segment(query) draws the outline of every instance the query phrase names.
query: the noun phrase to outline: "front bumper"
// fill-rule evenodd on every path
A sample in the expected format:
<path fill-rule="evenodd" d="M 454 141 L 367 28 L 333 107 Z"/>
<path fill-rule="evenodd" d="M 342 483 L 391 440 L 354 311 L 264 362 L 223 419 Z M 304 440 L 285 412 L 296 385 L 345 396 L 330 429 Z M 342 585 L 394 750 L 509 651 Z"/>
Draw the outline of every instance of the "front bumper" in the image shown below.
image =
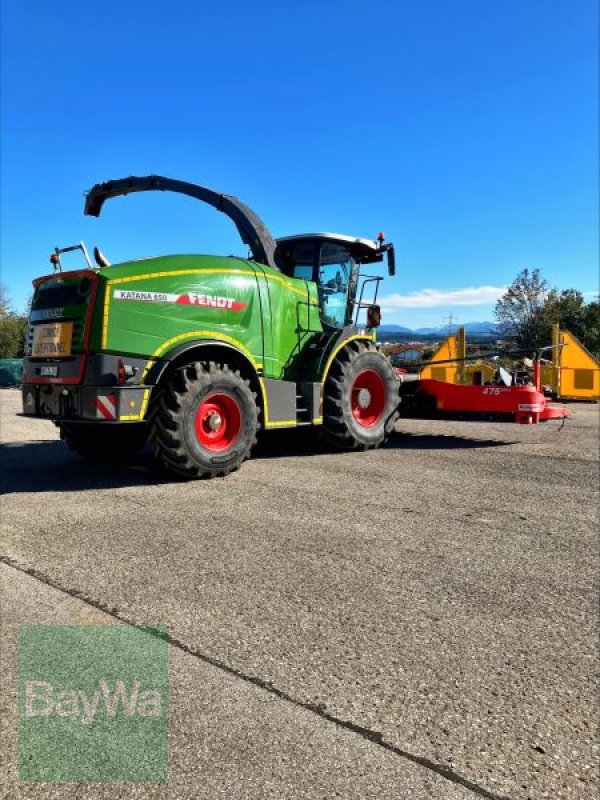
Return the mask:
<path fill-rule="evenodd" d="M 23 411 L 25 415 L 55 420 L 84 421 L 94 421 L 108 424 L 118 422 L 139 422 L 145 419 L 152 387 L 96 386 L 82 386 L 24 383 L 22 387 Z"/>

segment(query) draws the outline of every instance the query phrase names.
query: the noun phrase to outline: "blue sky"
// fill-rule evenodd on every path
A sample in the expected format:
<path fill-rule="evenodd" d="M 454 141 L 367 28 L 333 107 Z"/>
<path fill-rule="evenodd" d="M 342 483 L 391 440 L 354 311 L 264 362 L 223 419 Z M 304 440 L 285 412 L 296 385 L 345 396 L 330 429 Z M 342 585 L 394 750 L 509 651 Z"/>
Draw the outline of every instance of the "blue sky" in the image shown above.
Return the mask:
<path fill-rule="evenodd" d="M 156 173 L 200 183 L 240 197 L 260 214 L 276 237 L 309 230 L 329 230 L 373 238 L 380 229 L 396 243 L 398 258 L 397 277 L 384 281 L 384 322 L 417 326 L 437 324 L 451 312 L 462 322 L 490 318 L 494 299 L 522 267 L 539 267 L 554 285 L 598 291 L 598 0 L 396 0 L 392 2 L 203 2 L 154 0 L 94 3 L 5 0 L 2 4 L 2 279 L 16 305 L 25 303 L 33 277 L 47 272 L 50 249 L 80 241 L 99 246 L 113 262 L 160 253 L 196 252 L 245 254 L 234 227 L 225 217 L 187 198 L 162 194 L 141 195 L 112 201 L 99 220 L 83 217 L 83 192 L 96 182 L 132 174 Z"/>

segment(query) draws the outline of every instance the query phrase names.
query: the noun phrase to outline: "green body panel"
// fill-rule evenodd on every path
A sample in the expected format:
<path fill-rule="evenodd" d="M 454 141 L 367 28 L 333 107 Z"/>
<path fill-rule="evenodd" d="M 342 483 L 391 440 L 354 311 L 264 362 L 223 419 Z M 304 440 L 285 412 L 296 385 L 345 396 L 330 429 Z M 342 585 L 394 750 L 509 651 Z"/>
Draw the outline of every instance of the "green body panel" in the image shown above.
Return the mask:
<path fill-rule="evenodd" d="M 296 379 L 300 357 L 308 343 L 322 330 L 319 318 L 316 286 L 311 282 L 289 278 L 266 266 L 237 258 L 200 255 L 175 255 L 130 262 L 105 268 L 97 273 L 100 283 L 94 313 L 90 350 L 148 358 L 168 357 L 169 351 L 180 345 L 202 339 L 219 339 L 241 349 L 267 377 Z"/>
<path fill-rule="evenodd" d="M 298 377 L 302 359 L 307 345 L 323 331 L 319 315 L 317 290 L 314 283 L 290 278 L 274 272 L 267 267 L 262 267 L 264 276 L 259 282 L 263 306 L 263 317 L 265 348 L 265 376 L 292 381 Z"/>

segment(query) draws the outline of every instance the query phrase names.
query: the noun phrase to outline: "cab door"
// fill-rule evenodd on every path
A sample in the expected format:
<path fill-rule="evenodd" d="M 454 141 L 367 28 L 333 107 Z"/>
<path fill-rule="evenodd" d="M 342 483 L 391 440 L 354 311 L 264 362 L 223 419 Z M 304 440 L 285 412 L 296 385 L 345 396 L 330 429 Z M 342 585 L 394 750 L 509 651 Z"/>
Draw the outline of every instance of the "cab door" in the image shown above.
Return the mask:
<path fill-rule="evenodd" d="M 282 256 L 285 260 L 286 273 L 316 284 L 319 305 L 321 324 L 327 328 L 341 329 L 352 323 L 352 313 L 356 292 L 356 263 L 351 254 L 350 248 L 342 243 L 307 238 L 292 243 L 282 251 Z"/>
<path fill-rule="evenodd" d="M 318 252 L 318 262 L 317 281 L 321 319 L 324 326 L 340 329 L 352 323 L 352 312 L 354 297 L 356 291 L 355 270 L 355 263 L 346 246 L 332 242 L 321 242 Z"/>

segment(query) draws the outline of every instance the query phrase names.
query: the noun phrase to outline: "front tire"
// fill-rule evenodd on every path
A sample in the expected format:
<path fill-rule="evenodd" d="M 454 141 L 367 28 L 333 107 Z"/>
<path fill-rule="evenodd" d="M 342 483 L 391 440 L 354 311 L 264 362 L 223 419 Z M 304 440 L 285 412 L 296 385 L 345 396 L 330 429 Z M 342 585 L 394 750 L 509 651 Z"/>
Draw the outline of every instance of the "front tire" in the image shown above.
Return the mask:
<path fill-rule="evenodd" d="M 323 421 L 323 431 L 326 439 L 337 447 L 347 450 L 376 448 L 383 444 L 393 430 L 399 415 L 399 386 L 389 360 L 377 350 L 372 342 L 354 341 L 341 350 L 332 364 L 324 388 Z"/>
<path fill-rule="evenodd" d="M 166 388 L 159 392 L 150 418 L 151 436 L 159 462 L 170 471 L 186 478 L 209 478 L 224 476 L 237 469 L 248 456 L 256 440 L 258 425 L 258 412 L 255 393 L 251 391 L 249 381 L 243 379 L 239 373 L 211 362 L 207 365 L 197 362 L 185 366 L 175 372 Z"/>

